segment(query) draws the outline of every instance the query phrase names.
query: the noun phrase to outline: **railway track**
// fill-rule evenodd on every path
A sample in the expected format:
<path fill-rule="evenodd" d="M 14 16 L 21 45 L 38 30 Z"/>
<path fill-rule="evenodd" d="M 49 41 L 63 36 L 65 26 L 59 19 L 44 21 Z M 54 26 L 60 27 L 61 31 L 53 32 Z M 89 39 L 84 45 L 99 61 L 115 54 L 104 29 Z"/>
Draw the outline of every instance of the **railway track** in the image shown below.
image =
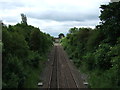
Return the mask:
<path fill-rule="evenodd" d="M 52 66 L 51 75 L 50 75 L 49 88 L 57 88 L 58 87 L 57 80 L 57 46 L 55 46 L 54 53 L 53 61 Z"/>
<path fill-rule="evenodd" d="M 73 73 L 72 73 L 69 65 L 67 61 L 67 59 L 62 49 L 59 45 L 55 45 L 54 51 L 54 55 L 53 60 L 51 72 L 49 82 L 49 88 L 78 88 L 78 86 L 74 78 Z"/>
<path fill-rule="evenodd" d="M 78 86 L 74 78 L 73 74 L 67 61 L 67 59 L 61 47 L 59 45 L 60 50 L 59 48 L 61 54 L 61 58 L 62 56 L 61 61 L 65 63 L 64 64 L 66 67 L 64 72 L 66 73 L 64 75 L 66 76 L 68 87 L 66 88 L 78 88 Z"/>

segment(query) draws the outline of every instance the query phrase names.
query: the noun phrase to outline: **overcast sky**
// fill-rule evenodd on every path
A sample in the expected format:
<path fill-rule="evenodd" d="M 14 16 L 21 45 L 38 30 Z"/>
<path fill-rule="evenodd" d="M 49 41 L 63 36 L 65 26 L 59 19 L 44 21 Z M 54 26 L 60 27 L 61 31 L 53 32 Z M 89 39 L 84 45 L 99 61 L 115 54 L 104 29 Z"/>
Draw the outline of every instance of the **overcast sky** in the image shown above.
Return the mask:
<path fill-rule="evenodd" d="M 27 18 L 27 21 L 29 25 L 32 25 L 40 28 L 41 30 L 54 36 L 58 36 L 59 33 L 64 33 L 66 34 L 71 27 L 89 27 L 93 28 L 97 25 L 99 24 L 100 6 L 102 4 L 107 4 L 111 1 L 109 0 L 0 0 L 0 20 L 2 20 L 4 24 L 9 24 L 13 25 L 19 22 L 19 23 L 21 22 L 21 18 L 20 14 L 22 13 L 26 14 Z"/>

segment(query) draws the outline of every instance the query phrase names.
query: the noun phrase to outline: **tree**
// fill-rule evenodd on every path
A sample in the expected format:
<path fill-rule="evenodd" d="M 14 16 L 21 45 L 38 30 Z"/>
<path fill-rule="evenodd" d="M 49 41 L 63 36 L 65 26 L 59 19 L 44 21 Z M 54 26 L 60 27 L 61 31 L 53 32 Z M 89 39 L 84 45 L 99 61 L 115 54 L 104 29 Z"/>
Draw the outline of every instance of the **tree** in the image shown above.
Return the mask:
<path fill-rule="evenodd" d="M 36 29 L 31 32 L 30 41 L 30 48 L 35 51 L 39 51 L 40 50 L 41 52 L 41 40 L 40 31 L 37 29 Z"/>
<path fill-rule="evenodd" d="M 38 79 L 39 79 L 39 74 L 41 70 L 42 64 L 39 63 L 41 62 L 45 62 L 44 56 L 45 57 L 48 50 L 52 45 L 52 40 L 51 36 L 40 31 L 41 30 L 33 26 L 24 24 L 25 23 L 23 19 L 23 23 L 22 24 L 10 25 L 8 27 L 4 25 L 2 27 L 2 33 L 3 35 L 2 40 L 2 44 L 0 40 L 0 47 L 4 47 L 2 49 L 2 63 L 4 67 L 2 71 L 3 75 L 2 84 L 3 88 L 20 88 L 25 87 L 26 89 L 26 83 L 28 83 L 28 85 L 32 87 L 29 82 L 32 82 L 32 85 L 36 83 Z M 38 77 L 34 77 L 34 75 L 38 76 Z M 36 72 L 37 68 L 38 70 L 38 72 Z M 33 72 L 35 74 L 32 76 Z M 35 69 L 35 72 L 34 70 L 32 69 Z M 33 79 L 37 78 L 36 79 L 36 80 Z M 30 74 L 31 72 L 31 76 Z M 31 71 L 32 70 L 34 71 Z"/>
<path fill-rule="evenodd" d="M 101 5 L 101 10 L 102 8 L 101 12 L 100 19 L 102 22 L 101 27 L 100 25 L 102 32 L 103 30 L 105 37 L 106 35 L 106 41 L 112 44 L 115 44 L 117 40 L 118 36 L 119 38 L 120 28 L 120 15 L 119 17 L 120 13 L 120 2 L 113 2 L 115 3 L 111 3 L 108 5 Z"/>
<path fill-rule="evenodd" d="M 115 3 L 110 3 L 107 5 L 102 5 L 101 8 L 102 8 L 100 17 L 101 23 L 100 25 L 97 25 L 95 29 L 83 28 L 71 28 L 69 32 L 65 38 L 63 39 L 62 40 L 62 44 L 65 48 L 68 53 L 68 54 L 75 64 L 83 73 L 87 73 L 89 77 L 88 79 L 89 87 L 92 88 L 120 88 L 120 47 L 120 2 L 113 2 Z"/>
<path fill-rule="evenodd" d="M 27 25 L 27 19 L 26 15 L 22 13 L 21 15 L 22 21 L 20 22 Z"/>
<path fill-rule="evenodd" d="M 62 38 L 66 36 L 62 33 L 61 33 L 58 35 L 61 40 Z"/>

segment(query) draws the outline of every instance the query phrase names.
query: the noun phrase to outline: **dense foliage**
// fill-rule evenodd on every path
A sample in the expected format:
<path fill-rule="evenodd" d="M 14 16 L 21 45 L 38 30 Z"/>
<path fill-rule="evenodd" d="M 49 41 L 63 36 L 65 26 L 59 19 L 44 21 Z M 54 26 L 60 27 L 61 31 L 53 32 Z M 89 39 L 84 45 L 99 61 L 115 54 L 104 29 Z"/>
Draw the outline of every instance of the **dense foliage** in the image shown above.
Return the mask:
<path fill-rule="evenodd" d="M 19 24 L 17 24 L 13 26 L 9 25 L 8 27 L 4 25 L 3 24 L 2 28 L 3 26 L 2 31 L 3 36 L 2 41 L 3 46 L 2 53 L 3 57 L 2 61 L 3 67 L 3 88 L 16 88 L 31 87 L 36 85 L 37 87 L 37 82 L 32 82 L 37 78 L 39 81 L 39 75 L 38 77 L 34 74 L 39 74 L 41 70 L 41 66 L 43 62 L 44 60 L 45 62 L 45 58 L 48 51 L 52 45 L 52 37 L 48 34 L 46 34 L 40 31 L 40 29 L 23 23 L 21 24 L 17 23 Z M 39 71 L 36 71 L 37 70 Z"/>
<path fill-rule="evenodd" d="M 101 24 L 97 26 L 96 27 L 95 29 L 87 28 L 71 28 L 69 32 L 65 38 L 63 38 L 61 42 L 65 49 L 68 53 L 70 57 L 78 68 L 80 68 L 83 72 L 88 74 L 88 77 L 89 87 L 94 88 L 120 88 L 120 2 L 117 2 L 113 3 L 109 3 L 109 5 L 101 5 L 101 14 L 100 16 Z"/>

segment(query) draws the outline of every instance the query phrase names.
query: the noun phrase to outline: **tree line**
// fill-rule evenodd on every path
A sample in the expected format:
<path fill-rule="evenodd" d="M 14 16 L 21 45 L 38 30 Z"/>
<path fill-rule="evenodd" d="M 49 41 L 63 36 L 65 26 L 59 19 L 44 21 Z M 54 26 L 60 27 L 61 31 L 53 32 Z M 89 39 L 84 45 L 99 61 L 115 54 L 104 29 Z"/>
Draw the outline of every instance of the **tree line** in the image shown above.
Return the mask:
<path fill-rule="evenodd" d="M 41 32 L 40 29 L 33 26 L 29 25 L 24 21 L 24 22 L 16 24 L 17 25 L 11 25 L 7 26 L 3 24 L 2 27 L 2 64 L 3 68 L 2 73 L 3 74 L 2 79 L 2 84 L 3 88 L 16 88 L 37 87 L 37 83 L 40 77 L 40 75 L 41 69 L 45 61 L 47 56 L 47 52 L 49 51 L 53 44 L 53 37 L 52 37 L 48 34 Z"/>
<path fill-rule="evenodd" d="M 66 37 L 61 40 L 61 42 L 64 48 L 67 52 L 69 56 L 70 59 L 72 59 L 76 66 L 83 72 L 87 74 L 88 74 L 88 78 L 89 86 L 87 87 L 94 88 L 120 88 L 120 2 L 113 2 L 115 3 L 110 3 L 107 5 L 101 5 L 101 14 L 99 17 L 101 21 L 100 25 L 97 25 L 95 29 L 87 28 L 77 28 L 75 27 L 70 29 L 69 32 Z"/>

